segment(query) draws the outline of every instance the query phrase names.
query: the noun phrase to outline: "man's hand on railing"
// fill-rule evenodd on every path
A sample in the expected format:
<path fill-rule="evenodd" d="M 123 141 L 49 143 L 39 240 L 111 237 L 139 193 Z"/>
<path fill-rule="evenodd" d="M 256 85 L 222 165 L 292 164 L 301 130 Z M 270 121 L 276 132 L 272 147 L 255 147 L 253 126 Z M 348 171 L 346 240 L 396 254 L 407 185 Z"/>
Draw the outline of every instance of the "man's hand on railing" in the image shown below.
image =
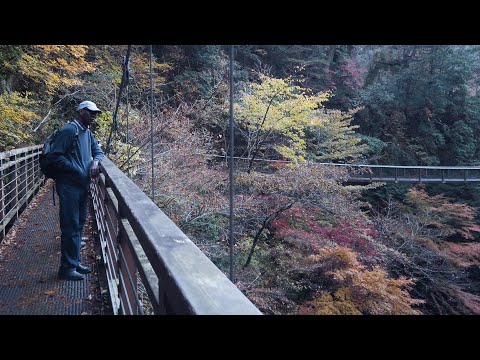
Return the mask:
<path fill-rule="evenodd" d="M 94 160 L 90 168 L 90 177 L 93 179 L 97 178 L 100 172 L 100 167 L 99 169 L 98 161 Z"/>

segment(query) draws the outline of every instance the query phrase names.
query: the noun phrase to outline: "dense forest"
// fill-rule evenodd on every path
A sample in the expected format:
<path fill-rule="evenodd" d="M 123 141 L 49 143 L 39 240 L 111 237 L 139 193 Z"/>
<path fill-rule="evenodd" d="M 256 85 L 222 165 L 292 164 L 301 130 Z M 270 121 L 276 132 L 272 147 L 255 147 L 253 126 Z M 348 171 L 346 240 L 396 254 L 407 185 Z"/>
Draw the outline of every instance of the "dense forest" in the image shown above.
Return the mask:
<path fill-rule="evenodd" d="M 234 283 L 264 314 L 480 314 L 480 228 L 479 223 L 480 187 L 473 184 L 347 184 L 348 172 L 321 165 L 326 162 L 359 164 L 480 166 L 480 46 L 444 45 L 236 45 L 234 51 L 235 185 L 235 276 Z M 229 45 L 152 45 L 152 74 L 150 70 L 150 45 L 132 45 L 127 69 L 124 65 L 128 46 L 112 45 L 0 45 L 0 152 L 42 142 L 49 133 L 75 117 L 75 108 L 81 100 L 93 100 L 103 111 L 92 129 L 103 147 L 109 144 L 109 157 L 150 197 L 151 192 L 150 121 L 153 117 L 155 202 L 226 275 L 229 267 L 228 238 L 229 210 L 228 163 L 225 156 L 229 151 Z M 120 84 L 126 74 L 126 88 L 119 94 Z M 153 82 L 153 106 L 150 95 L 150 74 Z M 114 120 L 117 101 L 121 104 Z"/>

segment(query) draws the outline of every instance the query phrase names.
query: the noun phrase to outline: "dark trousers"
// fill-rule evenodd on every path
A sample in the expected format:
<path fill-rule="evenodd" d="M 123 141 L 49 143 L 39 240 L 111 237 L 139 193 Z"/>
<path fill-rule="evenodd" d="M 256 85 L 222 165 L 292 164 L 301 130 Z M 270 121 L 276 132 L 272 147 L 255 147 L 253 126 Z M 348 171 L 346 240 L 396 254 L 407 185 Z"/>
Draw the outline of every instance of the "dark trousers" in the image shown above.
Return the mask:
<path fill-rule="evenodd" d="M 88 187 L 81 187 L 73 185 L 69 183 L 61 182 L 56 181 L 56 190 L 59 197 L 59 216 L 61 232 L 61 254 L 60 271 L 67 271 L 76 268 L 80 263 L 80 250 L 82 234 L 86 219 L 87 211 Z"/>

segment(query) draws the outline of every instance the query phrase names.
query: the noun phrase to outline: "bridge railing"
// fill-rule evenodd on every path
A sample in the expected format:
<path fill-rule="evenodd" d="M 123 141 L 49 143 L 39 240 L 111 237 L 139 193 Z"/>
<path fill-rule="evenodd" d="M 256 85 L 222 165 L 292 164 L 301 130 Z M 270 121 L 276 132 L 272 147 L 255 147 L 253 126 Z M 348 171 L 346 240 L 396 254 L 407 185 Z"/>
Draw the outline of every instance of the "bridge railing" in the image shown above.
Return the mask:
<path fill-rule="evenodd" d="M 142 305 L 138 296 L 137 273 L 145 287 L 156 314 L 247 314 L 252 315 L 261 313 L 243 294 L 207 257 L 144 193 L 141 189 L 109 160 L 105 158 L 101 164 L 102 173 L 97 181 L 91 185 L 96 218 L 114 313 L 119 314 L 142 314 Z"/>
<path fill-rule="evenodd" d="M 341 164 L 324 163 L 323 165 L 348 167 L 349 171 L 349 181 L 368 182 L 376 181 L 385 182 L 434 182 L 438 183 L 455 182 L 480 182 L 480 166 L 476 167 L 472 166 L 467 167 L 441 166 L 403 166 L 381 165 L 363 165 Z"/>
<path fill-rule="evenodd" d="M 44 176 L 41 172 L 39 165 L 39 159 L 42 149 L 42 144 L 35 146 L 22 148 L 0 153 L 0 241 L 4 238 L 8 227 L 18 218 L 20 212 L 25 208 L 44 180 Z"/>

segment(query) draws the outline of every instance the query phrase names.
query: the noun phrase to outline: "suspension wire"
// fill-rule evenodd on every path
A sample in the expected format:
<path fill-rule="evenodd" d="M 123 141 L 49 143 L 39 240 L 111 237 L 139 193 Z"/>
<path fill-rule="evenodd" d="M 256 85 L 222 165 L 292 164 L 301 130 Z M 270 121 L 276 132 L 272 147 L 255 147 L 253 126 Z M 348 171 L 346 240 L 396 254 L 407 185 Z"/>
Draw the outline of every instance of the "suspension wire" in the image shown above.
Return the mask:
<path fill-rule="evenodd" d="M 233 106 L 233 67 L 234 47 L 232 44 L 230 47 L 230 68 L 229 72 L 230 82 L 230 151 L 229 174 L 229 203 L 230 210 L 229 217 L 229 234 L 230 256 L 230 281 L 234 282 L 233 254 L 233 227 L 234 205 L 234 185 L 233 181 L 234 169 L 234 129 Z"/>
<path fill-rule="evenodd" d="M 128 65 L 127 63 L 126 70 L 126 79 L 127 77 L 126 84 L 126 136 L 127 156 L 127 176 L 130 177 L 130 155 L 129 134 L 129 79 L 130 77 Z"/>
<path fill-rule="evenodd" d="M 150 133 L 151 139 L 151 167 L 152 175 L 151 173 L 152 179 L 152 200 L 155 204 L 155 199 L 154 184 L 155 186 L 154 177 L 154 147 L 153 124 L 153 86 L 152 67 L 153 47 L 154 46 L 150 45 L 150 101 L 150 119 L 151 135 Z"/>
<path fill-rule="evenodd" d="M 125 86 L 126 82 L 126 70 L 124 69 L 128 68 L 128 63 L 130 55 L 131 45 L 128 45 L 126 56 L 124 57 L 122 77 L 119 92 L 115 109 L 113 116 L 112 126 L 111 126 L 109 135 L 106 148 L 105 155 L 108 155 L 110 151 L 110 147 L 113 131 L 117 131 L 117 115 L 120 102 L 123 88 Z"/>

